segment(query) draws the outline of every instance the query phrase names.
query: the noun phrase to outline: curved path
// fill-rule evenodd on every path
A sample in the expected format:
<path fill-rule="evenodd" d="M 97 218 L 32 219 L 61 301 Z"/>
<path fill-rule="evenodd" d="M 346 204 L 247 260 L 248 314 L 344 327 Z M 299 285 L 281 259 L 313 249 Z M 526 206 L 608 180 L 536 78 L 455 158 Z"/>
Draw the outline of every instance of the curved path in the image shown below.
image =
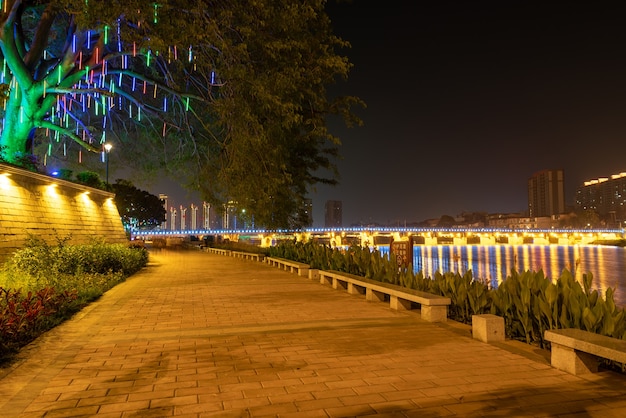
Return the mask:
<path fill-rule="evenodd" d="M 192 251 L 152 252 L 150 266 L 110 291 L 71 320 L 53 330 L 22 351 L 19 360 L 8 369 L 0 369 L 0 417 L 172 417 L 340 417 L 378 415 L 396 417 L 480 416 L 495 417 L 621 417 L 626 416 L 626 376 L 607 371 L 580 378 L 551 368 L 543 351 L 536 352 L 520 343 L 485 344 L 471 338 L 469 327 L 454 323 L 434 324 L 422 321 L 416 312 L 395 312 L 382 303 L 374 303 L 257 262 Z"/>

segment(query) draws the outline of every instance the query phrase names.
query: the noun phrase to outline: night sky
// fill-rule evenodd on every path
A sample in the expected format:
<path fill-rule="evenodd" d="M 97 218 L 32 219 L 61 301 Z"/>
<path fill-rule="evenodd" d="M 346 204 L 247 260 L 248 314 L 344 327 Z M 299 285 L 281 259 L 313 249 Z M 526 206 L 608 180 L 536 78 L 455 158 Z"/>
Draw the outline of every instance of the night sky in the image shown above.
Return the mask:
<path fill-rule="evenodd" d="M 333 132 L 342 139 L 339 187 L 318 186 L 313 196 L 315 226 L 324 226 L 324 205 L 327 199 L 343 201 L 343 226 L 359 222 L 398 225 L 448 215 L 455 216 L 465 211 L 496 212 L 519 212 L 527 210 L 527 179 L 542 169 L 564 169 L 567 203 L 573 204 L 575 190 L 583 181 L 626 171 L 626 20 L 617 2 L 390 0 L 383 2 L 361 0 L 340 3 L 330 0 L 327 8 L 337 35 L 349 41 L 353 48 L 342 51 L 354 65 L 349 80 L 331 88 L 333 93 L 360 96 L 368 107 L 358 111 L 365 125 L 350 130 L 332 121 Z M 171 185 L 161 190 L 151 186 L 150 192 L 174 195 L 176 205 L 189 201 L 187 195 L 178 198 Z"/>
<path fill-rule="evenodd" d="M 326 199 L 342 200 L 344 227 L 357 222 L 400 224 L 471 211 L 493 212 L 519 212 L 527 209 L 527 179 L 542 169 L 564 169 L 567 202 L 573 204 L 575 191 L 583 181 L 626 171 L 626 20 L 615 2 L 493 1 L 442 1 L 392 0 L 381 2 L 359 0 L 341 3 L 329 2 L 328 10 L 337 34 L 351 43 L 353 48 L 343 51 L 354 64 L 350 79 L 334 88 L 341 94 L 360 96 L 368 107 L 358 112 L 365 125 L 348 130 L 338 124 L 334 131 L 342 140 L 341 185 L 333 188 L 319 187 L 314 195 L 314 225 L 323 226 Z"/>

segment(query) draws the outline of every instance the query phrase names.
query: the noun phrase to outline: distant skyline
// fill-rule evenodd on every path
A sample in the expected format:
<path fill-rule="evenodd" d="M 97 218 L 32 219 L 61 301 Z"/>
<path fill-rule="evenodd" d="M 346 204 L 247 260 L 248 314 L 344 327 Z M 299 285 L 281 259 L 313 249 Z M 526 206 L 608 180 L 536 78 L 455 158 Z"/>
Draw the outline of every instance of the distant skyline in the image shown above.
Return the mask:
<path fill-rule="evenodd" d="M 318 186 L 312 195 L 314 226 L 324 226 L 324 205 L 327 200 L 342 200 L 343 224 L 417 222 L 446 215 L 455 216 L 463 212 L 519 212 L 527 210 L 527 181 L 536 171 L 563 169 L 567 204 L 573 204 L 575 191 L 585 181 L 626 171 L 626 39 L 621 11 L 615 5 L 602 2 L 512 1 L 443 1 L 431 2 L 391 0 L 386 3 L 358 1 L 348 2 L 328 1 L 328 11 L 337 34 L 353 45 L 343 52 L 354 64 L 349 80 L 331 88 L 333 93 L 360 96 L 368 107 L 357 111 L 365 126 L 349 129 L 332 123 L 333 132 L 341 138 L 340 183 L 337 187 Z M 190 202 L 194 199 L 168 183 L 160 187 L 150 186 L 147 190 Z"/>
<path fill-rule="evenodd" d="M 336 133 L 342 140 L 341 183 L 337 188 L 320 187 L 312 199 L 319 210 L 327 199 L 342 200 L 344 224 L 374 221 L 384 223 L 422 220 L 469 211 L 516 212 L 527 210 L 526 182 L 536 171 L 564 169 L 567 204 L 573 204 L 575 190 L 586 180 L 626 171 L 626 58 L 626 38 L 620 11 L 602 2 L 502 1 L 448 1 L 428 2 L 398 1 L 329 3 L 329 12 L 337 34 L 353 44 L 346 52 L 354 64 L 350 79 L 336 88 L 343 94 L 358 95 L 369 105 L 360 113 L 365 126 L 353 129 L 337 128 Z"/>

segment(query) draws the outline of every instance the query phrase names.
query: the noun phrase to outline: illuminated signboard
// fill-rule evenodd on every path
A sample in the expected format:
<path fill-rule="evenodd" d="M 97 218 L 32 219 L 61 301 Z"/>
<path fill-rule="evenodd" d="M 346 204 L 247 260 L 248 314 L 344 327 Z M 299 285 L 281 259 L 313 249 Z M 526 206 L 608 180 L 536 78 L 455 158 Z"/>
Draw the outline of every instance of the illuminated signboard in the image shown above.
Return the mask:
<path fill-rule="evenodd" d="M 412 262 L 413 258 L 413 240 L 411 236 L 405 238 L 401 240 L 396 240 L 392 239 L 390 243 L 390 259 L 395 259 L 399 269 L 407 269 Z"/>

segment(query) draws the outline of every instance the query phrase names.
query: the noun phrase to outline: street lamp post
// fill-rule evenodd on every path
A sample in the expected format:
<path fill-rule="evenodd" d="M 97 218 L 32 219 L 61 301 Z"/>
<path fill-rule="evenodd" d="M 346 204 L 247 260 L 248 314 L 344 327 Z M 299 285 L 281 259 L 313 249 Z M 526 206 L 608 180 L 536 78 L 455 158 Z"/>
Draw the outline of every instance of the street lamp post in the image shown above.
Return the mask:
<path fill-rule="evenodd" d="M 105 142 L 104 147 L 106 154 L 106 184 L 109 184 L 109 154 L 112 148 L 112 146 L 110 143 L 106 143 Z"/>

